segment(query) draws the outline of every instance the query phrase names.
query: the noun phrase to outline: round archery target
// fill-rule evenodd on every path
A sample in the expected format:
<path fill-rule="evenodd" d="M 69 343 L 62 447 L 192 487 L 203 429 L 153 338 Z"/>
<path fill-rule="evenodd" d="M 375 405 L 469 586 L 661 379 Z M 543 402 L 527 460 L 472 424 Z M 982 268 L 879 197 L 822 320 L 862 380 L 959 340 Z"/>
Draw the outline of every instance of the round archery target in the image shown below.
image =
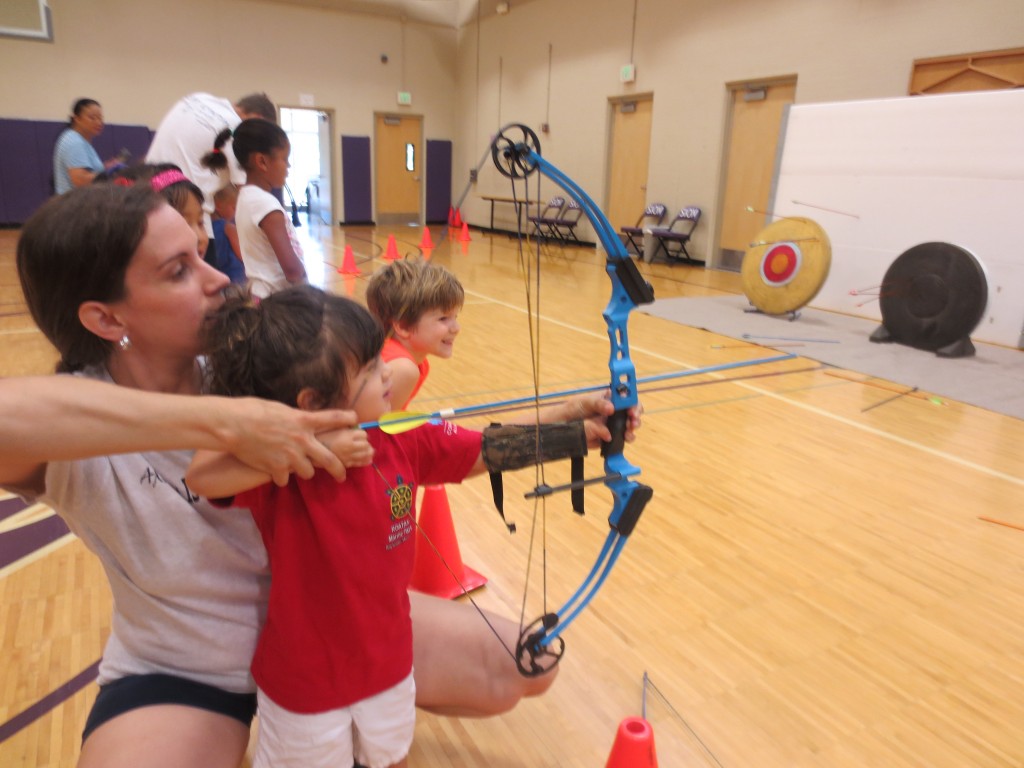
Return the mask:
<path fill-rule="evenodd" d="M 987 305 L 987 282 L 983 267 L 971 253 L 953 244 L 941 242 L 932 242 L 914 246 L 899 256 L 886 271 L 880 290 L 880 307 L 883 325 L 893 340 L 916 348 L 934 351 L 968 337 L 982 319 Z"/>
<path fill-rule="evenodd" d="M 828 275 L 831 263 L 831 248 L 827 233 L 815 222 L 807 218 L 789 217 L 774 222 L 759 233 L 745 255 L 741 267 L 741 279 L 744 292 L 750 302 L 758 309 L 768 314 L 782 314 L 795 311 L 805 305 L 818 293 Z"/>
<path fill-rule="evenodd" d="M 788 284 L 798 272 L 802 262 L 802 253 L 797 243 L 784 242 L 772 245 L 762 256 L 760 264 L 760 272 L 762 280 L 767 284 L 779 287 Z"/>

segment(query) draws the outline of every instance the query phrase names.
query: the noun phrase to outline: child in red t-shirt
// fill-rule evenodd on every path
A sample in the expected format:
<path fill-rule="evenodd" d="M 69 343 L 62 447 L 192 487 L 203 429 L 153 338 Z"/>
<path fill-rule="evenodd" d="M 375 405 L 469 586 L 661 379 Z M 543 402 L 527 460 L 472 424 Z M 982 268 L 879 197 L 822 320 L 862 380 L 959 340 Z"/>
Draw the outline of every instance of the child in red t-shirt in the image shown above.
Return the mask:
<path fill-rule="evenodd" d="M 185 479 L 193 492 L 251 510 L 267 549 L 272 575 L 267 618 L 255 651 L 252 672 L 258 686 L 260 725 L 254 768 L 278 764 L 286 756 L 291 764 L 307 766 L 386 765 L 405 766 L 415 724 L 411 621 L 407 587 L 412 567 L 416 484 L 457 482 L 476 473 L 514 468 L 538 461 L 579 455 L 611 436 L 603 422 L 612 407 L 608 400 L 583 396 L 546 415 L 552 419 L 565 414 L 594 414 L 590 421 L 487 429 L 483 433 L 438 421 L 393 436 L 376 429 L 340 431 L 319 436 L 349 467 L 341 484 L 322 470 L 278 488 L 268 475 L 246 466 L 229 454 L 198 451 Z M 210 393 L 262 397 L 307 409 L 348 408 L 364 423 L 375 421 L 391 409 L 392 375 L 380 356 L 384 333 L 368 312 L 357 303 L 306 285 L 277 292 L 255 304 L 246 294 L 230 297 L 210 324 L 207 358 Z"/>

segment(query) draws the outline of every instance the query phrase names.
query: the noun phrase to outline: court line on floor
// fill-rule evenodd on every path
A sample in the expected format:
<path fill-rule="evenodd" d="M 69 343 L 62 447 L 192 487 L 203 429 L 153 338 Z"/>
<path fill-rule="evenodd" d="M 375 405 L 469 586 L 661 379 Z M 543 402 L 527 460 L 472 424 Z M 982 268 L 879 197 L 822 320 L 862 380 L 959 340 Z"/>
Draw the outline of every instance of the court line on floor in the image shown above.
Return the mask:
<path fill-rule="evenodd" d="M 34 326 L 30 328 L 16 329 L 0 329 L 0 334 L 13 334 L 36 333 L 42 333 L 39 329 Z"/>
<path fill-rule="evenodd" d="M 802 403 L 744 382 L 735 382 L 736 386 L 743 387 L 764 396 L 819 416 L 920 451 L 927 454 L 995 478 L 1024 487 L 1024 478 L 1008 474 L 899 436 L 884 431 L 806 403 Z M 691 370 L 699 367 L 631 343 L 632 352 L 645 354 L 674 366 Z M 558 320 L 542 314 L 538 317 L 545 322 L 595 338 L 607 341 L 607 334 L 594 332 L 570 323 Z M 495 304 L 523 314 L 528 314 L 526 309 L 479 292 L 466 289 L 466 294 L 489 300 Z M 651 316 L 652 320 L 670 321 Z"/>
<path fill-rule="evenodd" d="M 84 670 L 68 681 L 4 723 L 0 724 L 0 742 L 4 741 L 70 698 L 97 678 L 100 660 L 97 660 Z"/>

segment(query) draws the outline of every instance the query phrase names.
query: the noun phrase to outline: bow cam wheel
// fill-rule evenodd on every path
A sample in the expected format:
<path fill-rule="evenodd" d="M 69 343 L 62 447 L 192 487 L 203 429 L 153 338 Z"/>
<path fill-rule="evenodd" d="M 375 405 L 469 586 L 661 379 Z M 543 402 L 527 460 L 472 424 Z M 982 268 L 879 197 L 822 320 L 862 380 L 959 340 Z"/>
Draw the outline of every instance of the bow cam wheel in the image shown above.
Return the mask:
<path fill-rule="evenodd" d="M 516 647 L 516 663 L 521 675 L 528 677 L 534 677 L 544 674 L 558 664 L 565 652 L 565 644 L 562 636 L 557 636 L 552 640 L 548 639 L 547 634 L 558 623 L 558 615 L 550 613 L 541 617 L 527 627 L 522 633 Z"/>
<path fill-rule="evenodd" d="M 492 143 L 491 151 L 494 163 L 499 172 L 505 176 L 513 179 L 526 177 L 536 170 L 536 164 L 530 161 L 529 156 L 531 151 L 540 155 L 540 144 L 536 133 L 527 126 L 520 124 L 513 124 L 503 128 Z"/>

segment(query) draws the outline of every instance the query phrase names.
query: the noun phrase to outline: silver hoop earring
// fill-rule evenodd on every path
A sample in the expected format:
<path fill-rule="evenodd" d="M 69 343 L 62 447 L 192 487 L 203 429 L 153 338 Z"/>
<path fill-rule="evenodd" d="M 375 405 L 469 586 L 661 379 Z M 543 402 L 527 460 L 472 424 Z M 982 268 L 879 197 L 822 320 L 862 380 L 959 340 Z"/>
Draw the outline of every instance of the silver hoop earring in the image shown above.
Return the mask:
<path fill-rule="evenodd" d="M 118 344 L 121 351 L 126 351 L 132 348 L 132 343 L 130 339 L 126 333 L 119 339 Z"/>

